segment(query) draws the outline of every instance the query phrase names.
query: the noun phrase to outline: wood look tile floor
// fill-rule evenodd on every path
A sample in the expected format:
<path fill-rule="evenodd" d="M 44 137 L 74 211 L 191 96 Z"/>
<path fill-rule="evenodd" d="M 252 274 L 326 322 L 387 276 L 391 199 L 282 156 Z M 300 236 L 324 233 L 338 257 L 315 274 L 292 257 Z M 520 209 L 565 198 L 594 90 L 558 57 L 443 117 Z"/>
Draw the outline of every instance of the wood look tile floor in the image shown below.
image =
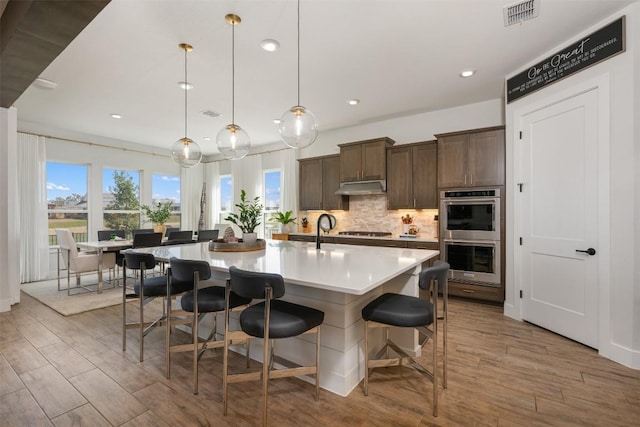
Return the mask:
<path fill-rule="evenodd" d="M 313 385 L 293 378 L 274 380 L 270 383 L 269 424 L 277 426 L 640 426 L 640 373 L 599 356 L 596 351 L 532 325 L 504 317 L 500 307 L 453 299 L 450 306 L 449 341 L 449 388 L 439 390 L 440 414 L 436 419 L 431 414 L 431 387 L 415 370 L 394 367 L 373 371 L 369 396 L 365 398 L 360 385 L 344 398 L 322 390 L 319 402 L 314 401 Z M 229 415 L 222 416 L 222 350 L 208 351 L 200 362 L 200 393 L 196 396 L 191 393 L 191 353 L 181 353 L 173 358 L 171 380 L 164 378 L 164 335 L 161 329 L 152 332 L 145 340 L 145 362 L 139 363 L 135 330 L 128 333 L 128 351 L 121 352 L 121 307 L 117 306 L 64 317 L 23 293 L 22 301 L 9 312 L 0 314 L 0 426 L 249 426 L 261 424 L 259 383 L 232 384 L 230 388 Z M 232 363 L 240 370 L 245 359 L 235 354 Z M 176 339 L 188 339 L 187 335 L 178 331 Z"/>

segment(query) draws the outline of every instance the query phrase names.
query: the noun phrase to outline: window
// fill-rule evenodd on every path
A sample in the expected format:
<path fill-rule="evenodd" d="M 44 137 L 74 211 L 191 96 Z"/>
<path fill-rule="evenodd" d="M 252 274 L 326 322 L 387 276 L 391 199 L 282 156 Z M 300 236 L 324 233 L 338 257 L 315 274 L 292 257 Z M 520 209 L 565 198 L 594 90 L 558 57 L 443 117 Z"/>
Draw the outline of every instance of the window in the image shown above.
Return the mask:
<path fill-rule="evenodd" d="M 103 218 L 103 225 L 105 229 L 120 229 L 129 232 L 134 229 L 140 228 L 139 191 L 139 179 L 140 173 L 137 171 L 128 171 L 105 168 L 103 170 L 103 192 L 102 196 L 104 217 Z"/>
<path fill-rule="evenodd" d="M 57 239 L 55 233 L 55 228 L 67 228 L 71 230 L 76 241 L 84 242 L 88 241 L 88 205 L 87 188 L 88 166 L 83 165 L 46 162 L 46 183 L 48 206 L 49 245 L 57 245 Z"/>
<path fill-rule="evenodd" d="M 224 217 L 225 219 L 233 209 L 233 180 L 232 175 L 221 175 L 219 179 L 220 189 L 220 208 L 219 223 L 225 223 Z"/>
<path fill-rule="evenodd" d="M 180 228 L 181 218 L 180 180 L 179 176 L 164 175 L 158 174 L 152 174 L 152 201 L 153 205 L 160 203 L 165 203 L 169 201 L 173 201 L 172 208 L 172 214 L 165 225 L 168 227 Z"/>
<path fill-rule="evenodd" d="M 273 232 L 279 232 L 279 224 L 269 220 L 273 213 L 280 210 L 281 204 L 281 173 L 279 169 L 264 171 L 264 178 L 263 182 L 264 194 L 263 196 L 264 206 L 262 225 L 265 238 L 271 238 Z"/>

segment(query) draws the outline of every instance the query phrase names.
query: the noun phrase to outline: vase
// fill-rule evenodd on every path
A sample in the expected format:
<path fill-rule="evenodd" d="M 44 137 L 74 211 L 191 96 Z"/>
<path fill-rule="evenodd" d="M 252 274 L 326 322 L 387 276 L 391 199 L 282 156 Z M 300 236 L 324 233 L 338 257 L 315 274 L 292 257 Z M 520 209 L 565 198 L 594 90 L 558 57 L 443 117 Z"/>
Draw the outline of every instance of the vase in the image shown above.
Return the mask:
<path fill-rule="evenodd" d="M 164 239 L 166 231 L 166 226 L 163 224 L 154 224 L 153 228 L 154 232 L 158 233 L 158 232 L 162 233 L 162 238 Z"/>
<path fill-rule="evenodd" d="M 257 233 L 253 232 L 255 233 L 243 233 L 242 235 L 242 239 L 244 243 L 255 243 L 257 240 Z"/>
<path fill-rule="evenodd" d="M 283 234 L 290 234 L 291 232 L 291 224 L 281 224 L 280 231 Z"/>
<path fill-rule="evenodd" d="M 409 224 L 403 224 L 403 234 L 409 234 L 410 226 Z"/>

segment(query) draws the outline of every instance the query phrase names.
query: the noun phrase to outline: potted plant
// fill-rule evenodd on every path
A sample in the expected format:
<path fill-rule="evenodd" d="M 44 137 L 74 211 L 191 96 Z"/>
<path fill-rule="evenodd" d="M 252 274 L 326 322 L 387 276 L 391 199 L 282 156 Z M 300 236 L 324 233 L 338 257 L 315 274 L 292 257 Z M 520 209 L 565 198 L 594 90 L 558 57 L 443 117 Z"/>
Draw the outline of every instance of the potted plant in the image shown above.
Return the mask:
<path fill-rule="evenodd" d="M 234 205 L 238 208 L 239 213 L 232 213 L 224 219 L 237 225 L 241 230 L 243 234 L 243 242 L 248 243 L 254 242 L 257 237 L 256 231 L 257 226 L 261 224 L 261 217 L 263 206 L 260 202 L 258 195 L 252 200 L 247 200 L 245 190 L 241 190 L 240 197 L 240 203 Z"/>
<path fill-rule="evenodd" d="M 144 222 L 152 222 L 154 226 L 154 232 L 162 232 L 164 238 L 164 233 L 166 232 L 166 228 L 165 224 L 168 220 L 171 215 L 171 209 L 174 202 L 170 200 L 164 203 L 159 202 L 152 208 L 147 205 L 141 205 L 141 209 L 142 209 L 147 219 L 148 220 Z"/>
<path fill-rule="evenodd" d="M 270 220 L 281 224 L 281 233 L 287 234 L 291 232 L 291 224 L 294 224 L 296 219 L 295 217 L 292 217 L 293 213 L 291 210 L 285 212 L 277 211 L 271 216 Z"/>

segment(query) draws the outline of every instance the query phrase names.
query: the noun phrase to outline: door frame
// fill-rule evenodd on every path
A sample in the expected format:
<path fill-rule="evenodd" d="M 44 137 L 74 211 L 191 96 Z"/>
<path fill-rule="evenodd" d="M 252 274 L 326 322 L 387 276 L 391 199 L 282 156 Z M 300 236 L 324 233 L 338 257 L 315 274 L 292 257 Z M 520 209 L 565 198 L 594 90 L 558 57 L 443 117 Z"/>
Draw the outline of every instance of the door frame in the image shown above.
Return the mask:
<path fill-rule="evenodd" d="M 598 219 L 598 345 L 600 354 L 608 358 L 614 350 L 611 341 L 611 244 L 610 221 L 610 82 L 610 73 L 604 73 L 597 77 L 580 81 L 578 77 L 554 84 L 550 87 L 524 98 L 511 109 L 507 108 L 507 126 L 511 143 L 507 142 L 506 196 L 507 200 L 506 237 L 506 296 L 503 314 L 522 321 L 522 301 L 519 295 L 522 289 L 521 262 L 523 251 L 519 243 L 522 227 L 522 199 L 518 184 L 522 182 L 520 173 L 523 154 L 519 141 L 519 134 L 524 116 L 578 95 L 593 90 L 597 90 L 598 100 L 597 108 L 598 114 Z"/>

